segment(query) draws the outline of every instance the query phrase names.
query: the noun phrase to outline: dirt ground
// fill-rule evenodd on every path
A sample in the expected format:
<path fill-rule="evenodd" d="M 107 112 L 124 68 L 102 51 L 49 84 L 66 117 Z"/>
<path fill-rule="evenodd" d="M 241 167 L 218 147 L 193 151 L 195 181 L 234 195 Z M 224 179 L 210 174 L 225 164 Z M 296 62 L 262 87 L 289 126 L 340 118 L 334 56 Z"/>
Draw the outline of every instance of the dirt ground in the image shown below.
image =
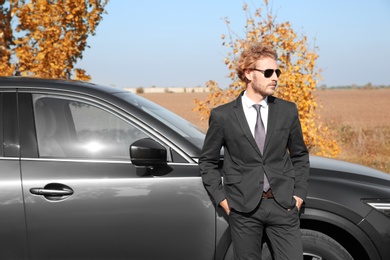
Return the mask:
<path fill-rule="evenodd" d="M 330 89 L 326 90 L 316 90 L 315 95 L 320 106 L 317 110 L 317 114 L 321 116 L 324 122 L 341 122 L 344 124 L 354 126 L 390 126 L 390 89 Z M 195 106 L 194 99 L 205 100 L 207 93 L 172 93 L 156 94 L 143 94 L 141 95 L 151 100 L 174 112 L 203 129 L 207 129 L 207 122 L 200 121 L 199 115 L 192 110 Z"/>
<path fill-rule="evenodd" d="M 341 122 L 345 124 L 356 126 L 370 126 L 374 127 L 379 126 L 390 126 L 390 89 L 381 89 L 357 90 L 355 89 L 351 90 L 346 89 L 342 90 L 333 90 L 317 91 L 316 95 L 318 98 L 318 103 L 322 106 L 318 111 L 323 118 L 327 120 L 332 120 L 335 122 Z"/>

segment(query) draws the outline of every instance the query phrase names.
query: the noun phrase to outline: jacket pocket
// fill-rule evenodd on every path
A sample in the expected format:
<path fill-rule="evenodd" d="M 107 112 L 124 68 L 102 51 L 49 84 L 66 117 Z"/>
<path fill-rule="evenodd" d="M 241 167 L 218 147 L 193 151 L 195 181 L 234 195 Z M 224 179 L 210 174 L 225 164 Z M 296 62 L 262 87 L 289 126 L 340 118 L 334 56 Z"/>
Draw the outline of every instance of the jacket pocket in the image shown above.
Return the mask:
<path fill-rule="evenodd" d="M 284 172 L 285 177 L 286 176 L 293 178 L 295 177 L 295 173 L 294 169 L 290 169 Z"/>
<path fill-rule="evenodd" d="M 241 181 L 243 177 L 241 174 L 228 174 L 230 175 L 225 175 L 224 178 L 224 183 L 227 184 L 233 184 L 241 182 Z"/>

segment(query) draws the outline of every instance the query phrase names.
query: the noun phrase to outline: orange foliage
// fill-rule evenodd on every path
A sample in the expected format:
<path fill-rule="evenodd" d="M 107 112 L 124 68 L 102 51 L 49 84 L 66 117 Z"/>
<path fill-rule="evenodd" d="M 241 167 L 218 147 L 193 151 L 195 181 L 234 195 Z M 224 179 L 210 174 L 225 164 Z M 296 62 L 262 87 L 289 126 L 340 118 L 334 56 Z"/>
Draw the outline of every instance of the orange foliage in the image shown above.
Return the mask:
<path fill-rule="evenodd" d="M 315 112 L 317 105 L 316 101 L 313 95 L 321 71 L 316 69 L 316 61 L 318 57 L 315 51 L 309 50 L 307 46 L 307 40 L 305 36 L 299 38 L 291 27 L 290 22 L 277 23 L 268 9 L 268 1 L 265 0 L 266 12 L 266 18 L 262 18 L 262 9 L 257 9 L 254 14 L 254 19 L 245 3 L 243 8 L 247 15 L 246 34 L 244 39 L 238 38 L 231 29 L 229 19 L 224 19 L 229 31 L 229 37 L 222 35 L 222 40 L 229 39 L 222 44 L 231 49 L 224 61 L 230 71 L 229 76 L 232 81 L 228 89 L 221 89 L 216 82 L 212 81 L 208 82 L 206 87 L 210 89 L 210 93 L 205 101 L 195 100 L 196 106 L 195 111 L 199 111 L 203 120 L 209 117 L 210 109 L 220 104 L 226 103 L 237 97 L 237 96 L 245 87 L 245 83 L 238 79 L 235 73 L 235 65 L 236 55 L 240 53 L 249 46 L 250 43 L 257 42 L 262 42 L 273 47 L 277 50 L 280 64 L 279 66 L 283 73 L 279 80 L 279 86 L 275 95 L 283 99 L 296 103 L 298 109 L 305 141 L 311 153 L 317 155 L 334 157 L 340 153 L 340 149 L 335 140 L 331 135 L 329 130 L 321 123 L 320 118 L 316 116 Z"/>
<path fill-rule="evenodd" d="M 11 13 L 8 8 L 4 7 L 5 0 L 0 0 L 0 60 L 0 75 L 11 75 L 14 70 L 14 66 L 10 62 L 11 57 L 12 53 L 9 48 L 12 43 L 11 17 Z"/>
<path fill-rule="evenodd" d="M 82 53 L 87 46 L 87 39 L 90 34 L 94 34 L 97 26 L 101 20 L 104 8 L 108 0 L 66 0 L 61 1 L 37 0 L 23 1 L 25 0 L 10 0 L 7 8 L 4 7 L 4 0 L 2 0 L 3 4 L 0 10 L 1 14 L 0 21 L 1 28 L 6 28 L 1 32 L 0 49 L 2 62 L 0 66 L 0 76 L 9 76 L 13 75 L 32 76 L 54 78 L 62 78 L 69 79 L 73 77 L 79 80 L 89 80 L 90 76 L 87 75 L 84 70 L 78 69 L 74 69 L 74 65 L 78 59 L 82 59 Z M 17 18 L 17 25 L 14 33 L 10 25 L 13 18 Z M 14 37 L 17 33 L 18 37 Z"/>

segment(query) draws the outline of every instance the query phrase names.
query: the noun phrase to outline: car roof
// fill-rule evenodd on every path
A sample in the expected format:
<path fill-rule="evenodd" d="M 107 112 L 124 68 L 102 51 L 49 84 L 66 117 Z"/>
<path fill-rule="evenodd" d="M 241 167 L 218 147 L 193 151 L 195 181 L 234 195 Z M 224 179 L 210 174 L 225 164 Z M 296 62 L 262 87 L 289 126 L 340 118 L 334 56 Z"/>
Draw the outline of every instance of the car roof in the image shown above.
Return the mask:
<path fill-rule="evenodd" d="M 46 89 L 61 90 L 61 89 L 70 91 L 69 90 L 78 92 L 83 88 L 83 92 L 90 91 L 99 90 L 99 92 L 105 92 L 109 94 L 113 94 L 121 92 L 126 92 L 125 90 L 118 88 L 101 85 L 88 82 L 64 79 L 36 78 L 38 77 L 0 77 L 0 88 L 9 87 L 19 87 L 26 88 L 33 87 L 31 88 L 37 87 Z"/>

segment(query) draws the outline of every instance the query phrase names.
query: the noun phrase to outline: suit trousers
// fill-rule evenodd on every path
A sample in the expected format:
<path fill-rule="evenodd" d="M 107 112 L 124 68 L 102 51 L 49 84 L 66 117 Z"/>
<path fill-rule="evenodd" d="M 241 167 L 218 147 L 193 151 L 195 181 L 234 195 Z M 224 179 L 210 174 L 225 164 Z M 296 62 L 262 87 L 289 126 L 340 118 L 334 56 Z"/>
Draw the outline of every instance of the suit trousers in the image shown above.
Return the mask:
<path fill-rule="evenodd" d="M 238 212 L 232 209 L 229 215 L 229 222 L 231 230 L 234 255 L 234 260 L 261 260 L 264 230 L 268 238 L 269 247 L 274 260 L 303 260 L 303 254 L 302 241 L 301 236 L 299 214 L 297 206 L 290 210 L 283 208 L 273 199 L 262 199 L 257 208 L 253 211 L 249 213 Z"/>

